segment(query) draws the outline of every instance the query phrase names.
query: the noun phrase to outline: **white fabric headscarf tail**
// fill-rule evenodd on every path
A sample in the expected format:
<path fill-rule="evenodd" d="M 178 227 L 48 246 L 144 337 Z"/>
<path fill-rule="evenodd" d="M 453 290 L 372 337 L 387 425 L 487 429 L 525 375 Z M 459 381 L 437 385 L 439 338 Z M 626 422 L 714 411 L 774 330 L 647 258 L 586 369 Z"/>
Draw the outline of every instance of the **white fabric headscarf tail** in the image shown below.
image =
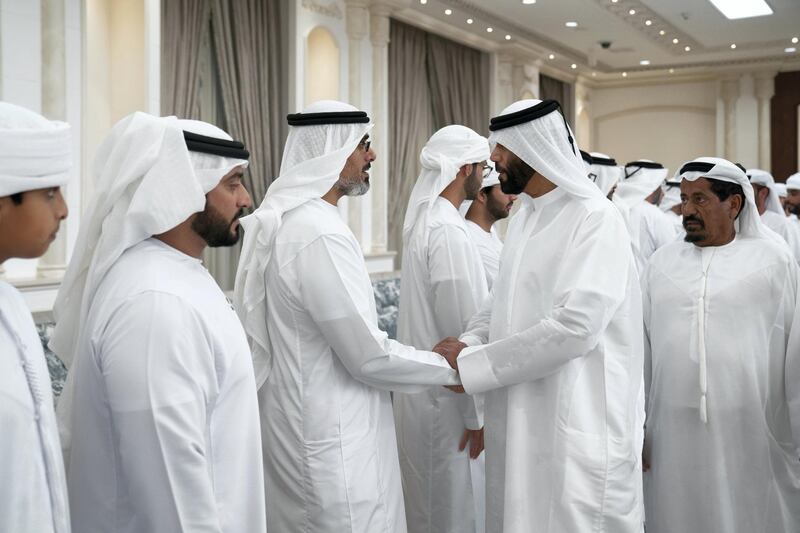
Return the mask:
<path fill-rule="evenodd" d="M 616 184 L 621 180 L 624 175 L 624 170 L 621 166 L 617 165 L 615 160 L 607 154 L 596 152 L 590 152 L 593 161 L 590 167 L 591 173 L 595 175 L 594 180 L 595 184 L 605 197 L 608 195 Z"/>
<path fill-rule="evenodd" d="M 664 194 L 659 205 L 662 211 L 666 212 L 676 205 L 681 204 L 680 193 L 680 169 L 678 169 L 674 175 L 666 180 L 666 181 L 662 186 L 662 190 Z"/>
<path fill-rule="evenodd" d="M 760 169 L 749 169 L 746 171 L 752 185 L 760 185 L 768 188 L 769 192 L 767 200 L 766 210 L 785 216 L 785 213 L 780 202 L 780 194 L 773 177 L 770 173 Z"/>
<path fill-rule="evenodd" d="M 647 168 L 641 164 L 653 163 L 653 161 L 644 159 L 629 163 L 624 168 L 624 178 L 617 186 L 612 198 L 613 202 L 618 208 L 627 222 L 631 209 L 642 202 L 660 187 L 668 175 L 668 168 Z"/>
<path fill-rule="evenodd" d="M 434 133 L 423 148 L 420 155 L 421 171 L 411 193 L 403 224 L 403 235 L 404 243 L 408 240 L 415 225 L 427 215 L 436 199 L 455 178 L 462 166 L 488 160 L 490 155 L 488 140 L 469 128 L 461 125 L 449 125 Z"/>
<path fill-rule="evenodd" d="M 583 160 L 573 134 L 566 124 L 562 114 L 557 110 L 540 117 L 514 126 L 492 131 L 489 138 L 491 148 L 494 149 L 497 144 L 501 144 L 554 184 L 573 196 L 581 198 L 603 198 L 601 192 L 586 176 Z M 516 102 L 504 109 L 497 119 L 541 104 L 542 100 L 527 99 Z M 569 142 L 568 137 L 574 140 Z"/>
<path fill-rule="evenodd" d="M 250 341 L 257 387 L 261 386 L 266 380 L 271 369 L 271 355 L 266 318 L 266 295 L 265 272 L 271 258 L 277 233 L 285 213 L 311 200 L 319 199 L 336 184 L 349 156 L 354 152 L 361 140 L 373 127 L 373 123 L 346 123 L 302 126 L 290 126 L 281 164 L 279 175 L 269 187 L 261 204 L 253 214 L 240 219 L 244 232 L 244 240 L 235 282 L 234 297 L 235 307 Z M 358 109 L 346 103 L 334 101 L 319 101 L 308 106 L 302 113 L 354 112 Z"/>
<path fill-rule="evenodd" d="M 0 197 L 32 190 L 63 186 L 68 182 L 71 165 L 70 126 L 63 122 L 51 121 L 32 111 L 10 103 L 0 102 Z"/>
<path fill-rule="evenodd" d="M 788 194 L 787 187 L 785 183 L 775 183 L 775 190 L 779 198 L 786 198 Z"/>
<path fill-rule="evenodd" d="M 175 227 L 205 207 L 205 194 L 216 186 L 224 175 L 236 167 L 247 165 L 247 161 L 188 151 L 183 134 L 183 130 L 231 141 L 229 134 L 210 124 L 171 117 L 161 118 L 137 112 L 117 122 L 98 150 L 93 167 L 95 193 L 83 217 L 74 252 L 54 305 L 55 329 L 48 345 L 69 368 L 76 357 L 78 338 L 96 290 L 107 272 L 126 250 L 150 237 Z"/>

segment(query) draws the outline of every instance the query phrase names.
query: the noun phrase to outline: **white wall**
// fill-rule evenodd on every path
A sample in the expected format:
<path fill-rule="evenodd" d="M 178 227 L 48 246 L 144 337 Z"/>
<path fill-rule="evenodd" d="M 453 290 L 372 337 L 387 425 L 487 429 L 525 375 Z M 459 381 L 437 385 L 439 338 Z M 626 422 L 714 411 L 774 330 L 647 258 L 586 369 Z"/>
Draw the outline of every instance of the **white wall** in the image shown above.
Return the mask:
<path fill-rule="evenodd" d="M 717 81 L 705 81 L 652 84 L 607 88 L 596 88 L 591 91 L 592 129 L 592 150 L 609 154 L 622 163 L 643 158 L 655 160 L 663 164 L 673 172 L 685 161 L 703 155 L 717 155 Z"/>

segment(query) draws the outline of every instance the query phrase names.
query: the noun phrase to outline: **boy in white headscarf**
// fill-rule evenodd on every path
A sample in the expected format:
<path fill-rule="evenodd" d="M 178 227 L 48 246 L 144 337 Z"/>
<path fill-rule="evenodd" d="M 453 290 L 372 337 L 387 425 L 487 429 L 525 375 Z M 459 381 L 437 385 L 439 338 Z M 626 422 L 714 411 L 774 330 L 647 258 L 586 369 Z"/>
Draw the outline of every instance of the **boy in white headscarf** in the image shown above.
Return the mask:
<path fill-rule="evenodd" d="M 441 343 L 453 365 L 458 368 L 466 393 L 486 393 L 485 414 L 487 519 L 486 528 L 489 533 L 642 532 L 640 458 L 643 418 L 641 296 L 628 234 L 619 211 L 588 178 L 571 132 L 555 101 L 524 100 L 514 103 L 490 122 L 492 154 L 504 192 L 519 195 L 520 209 L 510 223 L 498 275 L 489 298 L 469 324 L 460 342 Z"/>
<path fill-rule="evenodd" d="M 0 531 L 17 532 L 66 533 L 70 531 L 68 501 L 49 373 L 42 346 L 30 313 L 20 293 L 8 283 L 0 281 L 0 480 Z M 36 258 L 46 253 L 68 211 L 59 188 L 67 183 L 71 166 L 70 129 L 67 124 L 48 120 L 38 114 L 12 104 L 0 102 L 0 264 L 11 258 Z"/>
<path fill-rule="evenodd" d="M 683 221 L 686 232 L 684 240 L 668 244 L 654 253 L 643 276 L 646 359 L 647 417 L 644 461 L 649 470 L 645 475 L 647 533 L 710 531 L 725 533 L 787 533 L 800 531 L 800 312 L 798 308 L 798 266 L 780 238 L 762 224 L 747 175 L 738 167 L 722 158 L 704 157 L 686 163 L 680 171 Z"/>
<path fill-rule="evenodd" d="M 467 323 L 488 295 L 487 281 L 480 256 L 457 209 L 464 200 L 474 200 L 479 192 L 483 173 L 488 170 L 489 145 L 487 139 L 465 126 L 451 125 L 443 128 L 432 135 L 420 154 L 422 169 L 411 194 L 404 222 L 402 271 L 398 323 L 398 340 L 421 349 L 429 348 L 445 337 L 461 335 Z M 477 406 L 472 397 L 438 387 L 415 394 L 396 394 L 393 401 L 409 531 L 483 532 L 483 458 L 479 457 L 483 449 L 483 425 L 482 406 Z"/>
<path fill-rule="evenodd" d="M 251 202 L 241 180 L 249 155 L 242 144 L 208 123 L 134 113 L 116 124 L 99 149 L 95 161 L 96 193 L 83 218 L 77 246 L 55 305 L 56 328 L 50 346 L 69 366 L 68 386 L 58 406 L 69 450 L 66 455 L 73 530 L 85 533 L 113 533 L 197 531 L 264 533 L 266 528 L 256 390 L 250 351 L 236 313 L 200 260 L 206 246 L 230 246 L 238 240 L 238 218 Z"/>
<path fill-rule="evenodd" d="M 795 258 L 800 262 L 800 226 L 791 222 L 786 216 L 780 200 L 779 190 L 771 174 L 761 169 L 748 169 L 747 174 L 754 191 L 754 199 L 763 223 L 784 239 Z"/>
<path fill-rule="evenodd" d="M 366 113 L 342 102 L 320 101 L 288 117 L 289 131 L 279 177 L 272 183 L 259 209 L 244 219 L 245 241 L 236 281 L 235 302 L 251 341 L 259 390 L 269 531 L 405 533 L 406 523 L 390 391 L 421 392 L 428 385 L 457 385 L 459 378 L 440 355 L 397 343 L 378 328 L 374 294 L 360 245 L 340 215 L 336 205 L 342 197 L 365 194 L 369 187 L 369 169 L 375 158 L 368 135 L 372 126 Z"/>

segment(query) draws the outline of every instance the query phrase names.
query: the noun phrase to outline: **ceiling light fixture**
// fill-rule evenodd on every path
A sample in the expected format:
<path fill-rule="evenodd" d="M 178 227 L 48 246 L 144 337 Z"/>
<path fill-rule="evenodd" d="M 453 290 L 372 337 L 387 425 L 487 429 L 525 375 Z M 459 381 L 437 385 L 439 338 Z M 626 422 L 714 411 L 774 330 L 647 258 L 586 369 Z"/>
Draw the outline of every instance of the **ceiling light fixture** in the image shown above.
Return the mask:
<path fill-rule="evenodd" d="M 493 32 L 493 28 L 491 27 L 487 27 L 486 30 L 486 32 L 491 33 Z"/>
<path fill-rule="evenodd" d="M 448 8 L 449 9 L 446 9 L 444 13 L 446 14 L 444 15 L 452 15 L 452 10 Z"/>
<path fill-rule="evenodd" d="M 732 20 L 737 19 L 756 17 L 774 14 L 773 11 L 765 0 L 709 0 L 725 17 Z"/>
<path fill-rule="evenodd" d="M 737 47 L 738 46 L 734 43 L 733 42 L 730 46 L 731 49 L 736 49 Z"/>
<path fill-rule="evenodd" d="M 636 14 L 636 10 L 635 9 L 631 9 L 628 11 L 629 15 L 634 15 Z"/>
<path fill-rule="evenodd" d="M 555 55 L 553 54 L 549 54 L 548 58 L 551 60 L 555 59 Z"/>
<path fill-rule="evenodd" d="M 622 77 L 627 77 L 627 72 L 623 72 L 622 75 Z"/>
<path fill-rule="evenodd" d="M 684 49 L 686 52 L 690 52 L 691 51 L 691 47 L 687 45 L 687 46 L 684 47 Z"/>
<path fill-rule="evenodd" d="M 420 0 L 420 4 L 424 5 L 427 4 L 427 0 Z"/>
<path fill-rule="evenodd" d="M 797 44 L 800 40 L 798 37 L 793 37 L 791 40 L 791 41 L 793 44 Z"/>
<path fill-rule="evenodd" d="M 660 30 L 659 33 L 659 35 L 663 36 L 666 33 L 665 30 Z"/>
<path fill-rule="evenodd" d="M 511 40 L 511 36 L 510 34 L 506 34 L 505 36 L 505 40 Z"/>
<path fill-rule="evenodd" d="M 573 63 L 570 65 L 571 69 L 577 69 L 577 65 L 574 63 Z"/>
<path fill-rule="evenodd" d="M 787 49 L 786 47 L 784 51 L 787 53 L 792 53 L 796 52 L 796 48 L 794 47 L 788 47 Z"/>
<path fill-rule="evenodd" d="M 473 22 L 474 22 L 472 18 L 469 18 L 466 20 L 467 24 L 473 24 Z"/>
<path fill-rule="evenodd" d="M 670 68 L 669 71 L 670 74 L 674 73 L 674 68 Z"/>
<path fill-rule="evenodd" d="M 535 4 L 536 2 L 536 0 L 522 0 L 522 4 L 528 5 Z"/>
<path fill-rule="evenodd" d="M 642 65 L 645 66 L 650 65 L 650 61 L 645 59 L 639 62 L 641 66 Z"/>
<path fill-rule="evenodd" d="M 569 21 L 565 23 L 566 28 L 567 27 L 574 28 L 578 26 L 578 23 L 573 21 Z"/>
<path fill-rule="evenodd" d="M 652 25 L 652 21 L 648 19 L 644 21 L 646 26 L 650 26 Z"/>
<path fill-rule="evenodd" d="M 595 72 L 593 72 L 591 73 L 592 77 L 596 77 L 597 73 Z"/>
<path fill-rule="evenodd" d="M 673 44 L 677 44 L 679 43 L 679 39 L 677 38 L 673 38 L 673 41 L 672 39 Z"/>

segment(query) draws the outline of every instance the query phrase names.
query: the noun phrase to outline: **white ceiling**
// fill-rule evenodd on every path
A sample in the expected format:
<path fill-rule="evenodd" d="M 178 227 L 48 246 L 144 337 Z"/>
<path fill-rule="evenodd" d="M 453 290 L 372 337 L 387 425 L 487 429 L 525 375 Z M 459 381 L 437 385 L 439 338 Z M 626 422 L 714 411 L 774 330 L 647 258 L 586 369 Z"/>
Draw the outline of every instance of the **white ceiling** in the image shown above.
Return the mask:
<path fill-rule="evenodd" d="M 496 42 L 498 46 L 525 43 L 534 45 L 544 60 L 561 69 L 576 63 L 576 74 L 592 72 L 611 73 L 722 66 L 762 61 L 794 62 L 800 59 L 800 52 L 786 53 L 785 48 L 794 47 L 800 50 L 800 44 L 793 44 L 790 39 L 800 36 L 800 0 L 767 0 L 775 14 L 769 16 L 729 21 L 707 0 L 549 0 L 538 0 L 533 5 L 523 5 L 521 0 L 429 0 L 423 5 L 420 0 L 410 0 L 412 9 L 464 32 Z M 565 27 L 567 21 L 577 21 L 578 28 Z M 599 45 L 603 41 L 612 42 L 610 48 L 604 49 Z M 641 60 L 650 60 L 649 66 L 640 65 Z M 474 24 L 466 24 L 467 17 L 474 19 Z M 494 31 L 488 34 L 485 29 L 491 26 Z M 506 33 L 512 37 L 510 41 L 505 39 Z M 631 9 L 637 12 L 633 15 L 628 14 Z M 453 12 L 445 15 L 445 8 Z M 549 59 L 551 52 L 556 58 Z"/>

